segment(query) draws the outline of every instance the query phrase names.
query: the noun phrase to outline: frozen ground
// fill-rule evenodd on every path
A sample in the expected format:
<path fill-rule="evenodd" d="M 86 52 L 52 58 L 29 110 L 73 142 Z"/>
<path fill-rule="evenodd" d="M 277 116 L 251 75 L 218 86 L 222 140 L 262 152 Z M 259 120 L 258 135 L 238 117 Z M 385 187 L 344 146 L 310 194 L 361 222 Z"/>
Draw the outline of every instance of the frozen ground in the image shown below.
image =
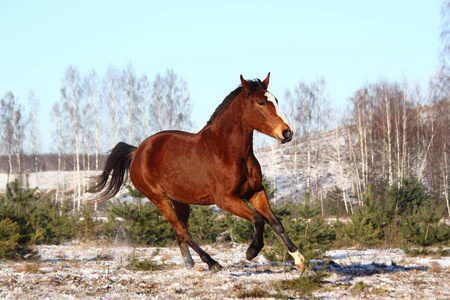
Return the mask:
<path fill-rule="evenodd" d="M 268 262 L 260 255 L 252 262 L 244 261 L 245 245 L 234 244 L 207 246 L 203 248 L 224 266 L 224 270 L 213 274 L 206 270 L 206 265 L 195 256 L 196 265 L 191 271 L 184 268 L 178 248 L 138 248 L 110 245 L 69 244 L 58 246 L 39 246 L 37 250 L 42 258 L 40 262 L 0 262 L 0 299 L 186 299 L 225 299 L 236 298 L 252 291 L 263 291 L 271 295 L 283 295 L 292 298 L 299 297 L 295 290 L 280 290 L 278 282 L 286 279 L 291 280 L 300 277 L 299 272 L 288 267 Z M 400 250 L 333 250 L 326 253 L 330 260 L 329 267 L 329 276 L 323 280 L 320 289 L 313 294 L 317 299 L 450 299 L 450 258 L 408 257 Z M 133 257 L 139 260 L 150 259 L 155 251 L 159 251 L 152 261 L 165 265 L 161 271 L 130 271 L 125 268 Z"/>

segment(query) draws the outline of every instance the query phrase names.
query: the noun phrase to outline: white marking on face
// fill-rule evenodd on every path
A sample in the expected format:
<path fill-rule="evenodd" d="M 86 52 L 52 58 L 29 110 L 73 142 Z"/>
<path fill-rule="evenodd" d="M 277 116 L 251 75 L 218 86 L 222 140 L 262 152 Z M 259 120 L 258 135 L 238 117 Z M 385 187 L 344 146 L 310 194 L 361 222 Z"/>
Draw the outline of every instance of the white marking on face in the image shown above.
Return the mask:
<path fill-rule="evenodd" d="M 276 100 L 275 96 L 270 93 L 271 92 L 266 92 L 264 95 L 266 96 L 268 101 L 272 103 L 273 103 L 274 106 L 276 110 L 277 115 L 288 125 L 291 131 L 293 131 L 291 126 L 284 115 L 280 109 Z"/>

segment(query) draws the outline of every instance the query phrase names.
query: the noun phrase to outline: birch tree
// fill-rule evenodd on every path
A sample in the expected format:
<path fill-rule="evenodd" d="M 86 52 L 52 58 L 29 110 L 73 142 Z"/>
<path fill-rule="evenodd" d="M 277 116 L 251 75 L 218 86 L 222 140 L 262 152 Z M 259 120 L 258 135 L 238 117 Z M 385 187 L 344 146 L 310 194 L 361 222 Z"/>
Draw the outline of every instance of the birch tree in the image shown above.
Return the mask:
<path fill-rule="evenodd" d="M 30 91 L 29 94 L 28 98 L 29 106 L 31 110 L 31 134 L 32 152 L 34 163 L 34 169 L 37 182 L 37 186 L 39 186 L 39 178 L 38 171 L 39 173 L 38 164 L 38 157 L 39 153 L 38 142 L 38 130 L 37 117 L 37 113 L 39 109 L 39 102 L 37 98 L 34 93 L 35 92 Z"/>
<path fill-rule="evenodd" d="M 297 126 L 297 138 L 303 138 L 306 143 L 306 182 L 305 193 L 311 194 L 312 180 L 314 179 L 314 187 L 313 200 L 317 200 L 319 192 L 319 185 L 321 142 L 321 134 L 328 125 L 325 121 L 329 113 L 327 98 L 325 96 L 325 82 L 322 78 L 309 84 L 300 82 L 295 89 L 295 98 L 293 101 L 295 108 L 295 113 L 292 118 L 299 124 L 303 126 Z M 314 178 L 312 172 L 313 166 L 315 169 Z"/>
<path fill-rule="evenodd" d="M 69 67 L 66 72 L 63 82 L 63 87 L 61 92 L 64 109 L 69 115 L 72 127 L 73 145 L 75 151 L 74 156 L 75 160 L 76 182 L 76 191 L 74 194 L 73 207 L 79 211 L 81 208 L 81 185 L 80 162 L 80 154 L 79 117 L 80 103 L 82 95 L 82 90 L 80 84 L 80 78 L 78 70 L 74 67 Z"/>
<path fill-rule="evenodd" d="M 303 124 L 302 129 L 302 133 L 301 137 L 305 138 L 307 144 L 306 149 L 306 155 L 307 159 L 306 164 L 306 182 L 305 193 L 311 193 L 311 167 L 312 145 L 312 110 L 315 105 L 315 100 L 314 95 L 311 89 L 307 84 L 300 82 L 295 90 L 295 94 L 297 99 L 296 116 L 298 123 Z"/>
<path fill-rule="evenodd" d="M 65 188 L 65 181 L 63 177 L 61 181 L 61 172 L 63 149 L 63 130 L 61 118 L 61 111 L 60 107 L 58 103 L 53 104 L 53 115 L 55 119 L 56 117 L 56 130 L 55 134 L 58 146 L 58 151 L 57 174 L 57 180 L 55 200 L 56 204 L 58 202 L 60 193 L 60 184 L 62 181 L 62 189 L 64 192 Z"/>
<path fill-rule="evenodd" d="M 133 144 L 133 128 L 137 125 L 135 124 L 136 116 L 136 103 L 138 98 L 137 95 L 137 81 L 136 77 L 135 72 L 131 64 L 128 64 L 123 72 L 121 79 L 121 83 L 124 91 L 125 96 L 125 100 L 127 108 L 128 124 L 128 140 L 129 144 Z"/>
<path fill-rule="evenodd" d="M 293 176 L 293 188 L 294 200 L 293 198 L 294 203 L 297 203 L 297 188 L 298 178 L 297 180 L 298 174 L 298 146 L 297 127 L 296 108 L 297 106 L 294 98 L 288 89 L 285 94 L 285 98 L 289 105 L 289 109 L 287 110 L 291 112 L 291 125 L 294 132 L 293 141 L 292 139 L 293 147 L 293 162 L 292 166 L 293 166 L 292 172 Z M 276 181 L 274 175 L 274 190 Z M 272 151 L 273 154 L 273 148 Z"/>
<path fill-rule="evenodd" d="M 120 123 L 120 93 L 120 84 L 118 70 L 111 66 L 108 69 L 104 80 L 102 98 L 104 105 L 107 107 L 108 119 L 107 125 L 109 129 L 107 130 L 109 133 L 109 141 L 112 149 L 118 142 L 120 137 L 119 136 L 118 128 Z"/>
<path fill-rule="evenodd" d="M 150 99 L 150 91 L 151 93 L 150 83 L 147 77 L 148 76 L 143 75 L 139 80 L 137 90 L 138 88 L 138 96 L 139 100 L 138 102 L 140 105 L 140 109 L 142 113 L 141 118 L 141 124 L 143 135 L 143 137 L 141 137 L 141 140 L 149 136 L 149 118 L 148 118 Z"/>
<path fill-rule="evenodd" d="M 4 153 L 8 156 L 8 170 L 7 183 L 9 183 L 13 168 L 12 160 L 15 134 L 14 132 L 15 128 L 14 122 L 14 118 L 16 111 L 16 101 L 14 96 L 12 92 L 7 92 L 4 96 L 0 103 L 1 105 L 1 112 L 0 110 L 1 118 L 1 129 L 0 133 L 2 134 L 3 145 L 2 149 Z"/>
<path fill-rule="evenodd" d="M 188 130 L 192 127 L 191 114 L 191 106 L 189 93 L 186 82 L 181 78 L 172 70 L 168 70 L 165 75 L 166 76 L 157 75 L 153 83 L 153 87 L 152 102 L 150 110 L 153 112 L 152 117 L 154 121 L 153 126 L 157 131 L 166 130 Z"/>
<path fill-rule="evenodd" d="M 336 154 L 339 168 L 340 182 L 340 186 L 341 190 L 342 190 L 345 209 L 347 214 L 349 214 L 349 211 L 347 203 L 346 190 L 344 184 L 343 168 L 342 165 L 340 151 L 340 142 L 339 131 L 338 127 L 337 114 L 335 116 L 336 122 L 335 120 L 336 125 L 335 132 L 335 142 Z"/>
<path fill-rule="evenodd" d="M 93 69 L 89 75 L 86 84 L 86 97 L 87 101 L 92 107 L 92 113 L 94 129 L 94 135 L 93 140 L 94 138 L 95 158 L 95 170 L 99 170 L 99 149 L 100 145 L 99 138 L 99 98 L 98 81 L 98 77 L 95 71 Z"/>

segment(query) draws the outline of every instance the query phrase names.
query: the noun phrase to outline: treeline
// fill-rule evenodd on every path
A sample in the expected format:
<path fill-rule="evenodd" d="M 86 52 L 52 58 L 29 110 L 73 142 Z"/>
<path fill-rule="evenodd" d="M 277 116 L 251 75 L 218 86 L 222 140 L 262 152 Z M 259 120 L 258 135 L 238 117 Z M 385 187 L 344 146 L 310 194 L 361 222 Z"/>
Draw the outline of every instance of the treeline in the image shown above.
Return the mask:
<path fill-rule="evenodd" d="M 323 201 L 326 193 L 321 186 L 322 176 L 320 172 L 331 151 L 339 168 L 339 178 L 334 185 L 339 188 L 347 214 L 354 212 L 354 205 L 360 206 L 370 184 L 373 189 L 386 185 L 399 184 L 404 176 L 415 176 L 429 188 L 439 204 L 446 203 L 450 213 L 448 178 L 450 169 L 448 164 L 450 124 L 450 105 L 448 94 L 447 68 L 443 68 L 431 81 L 428 95 L 424 98 L 419 87 L 410 88 L 406 82 L 401 84 L 387 81 L 364 85 L 349 98 L 346 112 L 337 115 L 326 96 L 326 83 L 323 79 L 310 83 L 301 82 L 291 91 L 286 92 L 286 102 L 291 121 L 296 131 L 292 159 L 293 202 L 303 201 L 306 194 L 310 196 L 313 203 Z M 55 146 L 58 152 L 53 154 L 40 154 L 37 148 L 26 153 L 25 141 L 34 141 L 30 145 L 38 144 L 35 140 L 32 118 L 26 122 L 21 119 L 22 106 L 5 101 L 14 99 L 9 92 L 2 100 L 2 117 L 1 122 L 6 142 L 0 145 L 3 154 L 0 161 L 0 171 L 12 173 L 44 171 L 48 170 L 77 172 L 101 169 L 107 155 L 99 150 L 111 149 L 118 141 L 125 141 L 135 144 L 154 132 L 165 129 L 188 129 L 192 124 L 186 83 L 171 70 L 164 76 L 157 75 L 151 84 L 145 75 L 138 79 L 130 65 L 121 71 L 111 67 L 102 79 L 98 79 L 94 72 L 82 79 L 75 67 L 68 68 L 61 94 L 61 101 L 55 104 Z M 83 190 L 81 174 L 72 196 L 77 209 L 81 208 Z M 351 186 L 344 185 L 343 165 L 347 165 L 351 176 Z M 300 167 L 305 170 L 305 189 L 298 189 Z M 328 132 L 328 143 L 323 142 L 324 132 Z M 307 159 L 299 160 L 300 155 Z M 276 188 L 275 180 L 272 188 Z"/>
<path fill-rule="evenodd" d="M 404 178 L 414 176 L 430 190 L 439 205 L 445 204 L 450 216 L 449 187 L 450 86 L 450 6 L 447 0 L 443 5 L 442 50 L 440 60 L 441 66 L 430 79 L 427 91 L 423 92 L 420 86 L 411 86 L 406 80 L 401 83 L 387 80 L 365 84 L 350 96 L 344 112 L 338 113 L 327 96 L 325 80 L 321 79 L 311 82 L 301 82 L 292 90 L 286 91 L 287 109 L 290 113 L 290 118 L 296 131 L 293 142 L 295 146 L 292 155 L 292 201 L 304 201 L 305 197 L 311 197 L 313 202 L 323 202 L 327 191 L 322 189 L 323 174 L 331 171 L 323 171 L 330 159 L 330 152 L 338 167 L 335 185 L 340 191 L 347 214 L 352 214 L 357 207 L 362 206 L 364 197 L 370 185 L 377 193 L 382 193 L 386 186 L 396 185 L 400 187 Z M 350 174 L 351 179 L 349 185 L 344 177 Z M 301 175 L 305 185 L 299 183 Z M 276 186 L 275 178 L 272 185 Z"/>
<path fill-rule="evenodd" d="M 131 63 L 121 70 L 111 65 L 101 78 L 94 69 L 87 75 L 80 74 L 77 68 L 73 66 L 68 67 L 62 79 L 61 98 L 53 106 L 53 117 L 54 127 L 52 131 L 44 134 L 52 134 L 54 141 L 53 153 L 58 154 L 58 159 L 67 158 L 73 154 L 77 165 L 81 163 L 81 155 L 86 155 L 87 169 L 99 169 L 98 155 L 106 149 L 110 149 L 120 141 L 137 144 L 154 132 L 171 129 L 183 129 L 188 130 L 192 127 L 190 98 L 186 82 L 170 69 L 164 75 L 157 74 L 152 82 L 146 75 L 137 76 Z M 41 152 L 39 148 L 37 116 L 38 98 L 30 91 L 27 108 L 15 97 L 13 92 L 7 92 L 1 100 L 0 124 L 4 141 L 0 147 L 0 151 L 6 158 L 6 169 L 3 162 L 0 170 L 17 173 L 30 169 L 29 163 L 24 167 L 22 157 L 33 156 L 37 157 Z M 94 163 L 90 164 L 92 155 L 95 159 Z M 34 171 L 41 171 L 38 164 Z"/>
<path fill-rule="evenodd" d="M 350 98 L 346 112 L 338 116 L 336 112 L 332 112 L 325 96 L 325 81 L 321 80 L 307 84 L 300 82 L 293 92 L 288 91 L 286 95 L 291 107 L 293 125 L 296 129 L 296 136 L 293 141 L 295 145 L 291 154 L 293 170 L 293 201 L 304 198 L 307 193 L 314 202 L 322 202 L 326 192 L 321 185 L 324 173 L 338 173 L 335 186 L 341 190 L 347 214 L 352 214 L 354 205 L 360 206 L 370 184 L 375 189 L 382 188 L 396 184 L 400 187 L 403 177 L 415 176 L 429 188 L 440 203 L 446 202 L 450 214 L 448 195 L 449 165 L 450 103 L 444 78 L 434 77 L 430 86 L 430 92 L 427 98 L 423 97 L 418 86 L 411 90 L 406 83 L 401 84 L 393 82 L 383 81 L 366 85 L 356 91 Z M 337 164 L 337 170 L 323 171 L 331 157 Z M 306 182 L 303 188 L 299 189 L 300 168 L 304 173 L 302 181 Z M 344 174 L 351 177 L 350 184 L 344 183 Z M 342 171 L 347 169 L 347 174 Z"/>
<path fill-rule="evenodd" d="M 53 106 L 53 132 L 44 134 L 52 134 L 54 138 L 53 154 L 41 156 L 39 147 L 37 116 L 38 98 L 30 91 L 28 110 L 17 100 L 12 92 L 6 92 L 0 103 L 0 130 L 3 142 L 0 146 L 0 152 L 4 157 L 0 166 L 2 171 L 18 174 L 22 172 L 53 170 L 62 171 L 76 171 L 79 175 L 82 170 L 101 170 L 104 150 L 112 149 L 120 140 L 132 144 L 138 144 L 146 137 L 157 131 L 173 129 L 183 129 L 188 130 L 192 127 L 190 98 L 186 82 L 170 69 L 164 75 L 157 74 L 152 81 L 145 75 L 137 75 L 131 63 L 122 69 L 111 66 L 101 78 L 94 70 L 87 74 L 80 74 L 77 68 L 73 66 L 68 67 L 62 79 L 61 98 Z M 76 183 L 73 203 L 78 203 L 77 209 L 79 210 L 82 196 L 82 182 L 80 174 Z M 52 158 L 51 163 L 47 158 Z"/>

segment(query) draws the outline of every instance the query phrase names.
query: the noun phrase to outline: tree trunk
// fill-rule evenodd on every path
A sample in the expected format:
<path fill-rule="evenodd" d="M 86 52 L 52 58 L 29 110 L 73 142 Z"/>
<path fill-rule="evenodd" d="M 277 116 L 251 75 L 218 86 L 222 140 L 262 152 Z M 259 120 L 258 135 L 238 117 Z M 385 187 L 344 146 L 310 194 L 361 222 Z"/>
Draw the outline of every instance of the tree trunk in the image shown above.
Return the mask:
<path fill-rule="evenodd" d="M 336 139 L 335 145 L 336 147 L 336 151 L 339 168 L 340 174 L 340 184 L 343 195 L 343 197 L 346 213 L 349 214 L 348 206 L 347 204 L 346 193 L 344 183 L 343 171 L 340 154 L 339 132 L 338 128 L 337 117 L 336 115 L 336 131 L 335 135 Z"/>
<path fill-rule="evenodd" d="M 392 164 L 392 152 L 391 147 L 392 149 L 391 140 L 391 122 L 390 105 L 387 93 L 387 88 L 385 85 L 384 90 L 384 99 L 385 103 L 386 119 L 386 136 L 387 152 L 388 174 L 388 180 L 390 187 L 393 183 Z"/>

